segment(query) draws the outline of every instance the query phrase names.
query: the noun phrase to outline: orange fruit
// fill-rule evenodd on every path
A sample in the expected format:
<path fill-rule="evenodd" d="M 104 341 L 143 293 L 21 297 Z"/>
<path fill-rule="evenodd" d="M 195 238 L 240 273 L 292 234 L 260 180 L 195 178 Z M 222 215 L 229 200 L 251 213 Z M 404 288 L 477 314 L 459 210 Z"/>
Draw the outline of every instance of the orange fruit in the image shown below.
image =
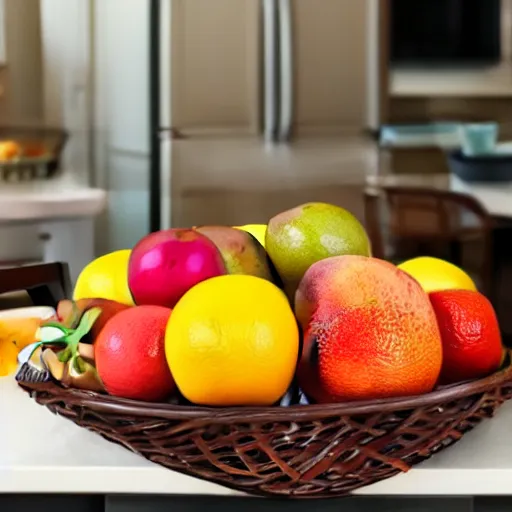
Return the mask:
<path fill-rule="evenodd" d="M 16 141 L 9 140 L 5 141 L 0 141 L 0 160 L 11 160 L 16 158 L 21 155 L 21 147 Z"/>
<path fill-rule="evenodd" d="M 312 265 L 305 275 L 296 294 L 295 309 L 304 333 L 304 346 L 298 370 L 299 383 L 306 394 L 314 400 L 322 403 L 382 398 L 422 394 L 433 390 L 439 376 L 442 362 L 442 344 L 435 314 L 427 295 L 414 279 L 388 262 L 361 256 L 341 256 L 326 259 Z"/>
<path fill-rule="evenodd" d="M 293 378 L 298 354 L 299 336 L 297 323 L 284 293 L 269 281 L 249 275 L 228 275 L 213 278 L 198 284 L 187 292 L 176 305 L 167 325 L 166 340 L 166 353 L 169 366 L 181 393 L 192 403 L 213 406 L 260 405 L 272 405 L 285 394 Z"/>
<path fill-rule="evenodd" d="M 430 294 L 430 299 L 437 317 L 443 344 L 443 363 L 440 381 L 444 384 L 452 383 L 486 377 L 495 371 L 500 367 L 503 357 L 503 349 L 498 321 L 493 307 L 487 298 L 478 292 L 467 290 L 446 290 Z"/>
<path fill-rule="evenodd" d="M 95 361 L 99 376 L 109 394 L 120 397 L 152 402 L 163 401 L 175 390 L 175 384 L 166 361 L 164 343 L 165 331 L 171 310 L 163 307 L 147 305 L 130 308 L 118 313 L 108 321 L 96 339 L 95 346 Z"/>

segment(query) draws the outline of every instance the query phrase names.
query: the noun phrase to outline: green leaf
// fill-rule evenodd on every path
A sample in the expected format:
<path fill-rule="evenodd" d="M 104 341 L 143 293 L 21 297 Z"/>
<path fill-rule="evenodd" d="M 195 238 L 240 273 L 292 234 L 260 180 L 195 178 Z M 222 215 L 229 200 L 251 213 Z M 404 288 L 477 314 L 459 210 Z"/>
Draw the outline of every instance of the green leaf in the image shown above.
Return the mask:
<path fill-rule="evenodd" d="M 70 348 L 68 347 L 63 350 L 60 351 L 57 355 L 60 362 L 65 363 L 69 361 L 72 356 L 72 352 Z"/>
<path fill-rule="evenodd" d="M 82 374 L 86 371 L 86 364 L 79 355 L 73 359 L 71 363 L 76 371 L 77 373 Z"/>
<path fill-rule="evenodd" d="M 101 308 L 96 307 L 88 310 L 83 314 L 78 326 L 76 329 L 74 334 L 81 339 L 91 330 L 94 324 L 101 314 L 102 312 Z"/>
<path fill-rule="evenodd" d="M 91 329 L 102 312 L 101 308 L 92 308 L 84 313 L 76 330 L 66 328 L 58 323 L 50 322 L 40 327 L 40 331 L 41 340 L 26 347 L 18 354 L 18 362 L 22 364 L 28 362 L 36 350 L 41 346 L 58 348 L 59 347 L 65 347 L 58 354 L 59 361 L 65 363 L 71 360 L 77 372 L 82 373 L 85 371 L 84 363 L 78 355 L 78 345 L 80 341 Z"/>

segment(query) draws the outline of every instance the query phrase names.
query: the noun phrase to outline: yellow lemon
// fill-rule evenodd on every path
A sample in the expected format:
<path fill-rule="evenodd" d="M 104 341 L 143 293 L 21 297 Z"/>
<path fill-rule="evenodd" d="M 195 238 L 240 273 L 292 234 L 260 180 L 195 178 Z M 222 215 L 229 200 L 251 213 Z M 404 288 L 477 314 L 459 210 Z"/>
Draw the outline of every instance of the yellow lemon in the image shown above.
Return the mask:
<path fill-rule="evenodd" d="M 131 250 L 119 250 L 100 257 L 94 260 L 85 267 L 80 274 L 74 289 L 73 297 L 74 301 L 86 298 L 106 299 L 132 306 L 134 302 L 128 286 L 128 262 L 131 254 Z"/>
<path fill-rule="evenodd" d="M 285 394 L 293 378 L 298 357 L 299 343 L 299 334 L 296 320 L 284 293 L 269 281 L 249 275 L 226 275 L 204 281 L 190 289 L 180 300 L 173 310 L 166 329 L 165 346 L 167 360 L 176 383 L 182 394 L 193 403 L 212 406 L 261 405 L 272 405 Z"/>
<path fill-rule="evenodd" d="M 247 232 L 254 236 L 263 247 L 265 247 L 265 238 L 267 229 L 267 225 L 261 224 L 251 224 L 247 225 L 241 226 L 236 226 L 236 228 Z"/>
<path fill-rule="evenodd" d="M 419 257 L 404 262 L 397 266 L 417 280 L 424 290 L 428 293 L 443 290 L 454 289 L 477 290 L 475 283 L 467 273 L 453 264 L 437 258 L 429 257 Z"/>

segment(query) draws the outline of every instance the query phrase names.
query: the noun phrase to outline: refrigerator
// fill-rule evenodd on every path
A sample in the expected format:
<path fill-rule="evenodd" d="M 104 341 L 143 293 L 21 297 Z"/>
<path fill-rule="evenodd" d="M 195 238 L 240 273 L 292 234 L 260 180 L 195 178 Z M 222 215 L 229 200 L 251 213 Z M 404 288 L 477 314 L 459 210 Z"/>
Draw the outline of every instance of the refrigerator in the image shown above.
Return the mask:
<path fill-rule="evenodd" d="M 352 186 L 362 186 L 368 154 L 345 143 L 350 139 L 359 140 L 368 126 L 371 108 L 378 91 L 368 85 L 378 66 L 373 66 L 378 50 L 372 24 L 377 21 L 378 0 L 202 0 L 151 0 L 150 5 L 150 204 L 151 231 L 185 224 L 262 222 L 277 209 L 302 199 L 327 200 L 334 196 L 333 188 L 345 183 L 348 196 L 353 195 Z"/>

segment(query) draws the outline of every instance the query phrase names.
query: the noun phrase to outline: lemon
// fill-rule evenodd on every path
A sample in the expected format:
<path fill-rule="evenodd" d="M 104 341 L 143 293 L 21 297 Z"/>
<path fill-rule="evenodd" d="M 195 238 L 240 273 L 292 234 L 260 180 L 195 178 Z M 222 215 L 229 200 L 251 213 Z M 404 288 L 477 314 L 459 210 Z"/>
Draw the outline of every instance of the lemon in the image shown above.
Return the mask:
<path fill-rule="evenodd" d="M 94 298 L 111 300 L 128 305 L 135 305 L 128 286 L 128 262 L 131 254 L 131 250 L 120 250 L 102 256 L 94 260 L 85 267 L 80 274 L 76 283 L 73 295 L 74 301 L 86 298 Z"/>
<path fill-rule="evenodd" d="M 180 391 L 192 403 L 212 406 L 272 405 L 285 394 L 292 380 L 297 362 L 299 346 L 299 334 L 296 320 L 284 293 L 269 281 L 257 277 L 245 275 L 226 275 L 204 281 L 190 289 L 180 300 L 173 310 L 166 329 L 165 344 L 166 356 L 171 372 Z"/>
<path fill-rule="evenodd" d="M 455 265 L 446 261 L 432 257 L 418 257 L 401 263 L 398 267 L 416 279 L 422 287 L 428 293 L 443 290 L 453 289 L 477 290 L 475 283 L 467 273 Z"/>
<path fill-rule="evenodd" d="M 245 231 L 249 233 L 254 236 L 263 247 L 265 247 L 265 238 L 267 229 L 267 225 L 263 224 L 250 224 L 242 226 L 236 226 L 235 228 Z"/>

